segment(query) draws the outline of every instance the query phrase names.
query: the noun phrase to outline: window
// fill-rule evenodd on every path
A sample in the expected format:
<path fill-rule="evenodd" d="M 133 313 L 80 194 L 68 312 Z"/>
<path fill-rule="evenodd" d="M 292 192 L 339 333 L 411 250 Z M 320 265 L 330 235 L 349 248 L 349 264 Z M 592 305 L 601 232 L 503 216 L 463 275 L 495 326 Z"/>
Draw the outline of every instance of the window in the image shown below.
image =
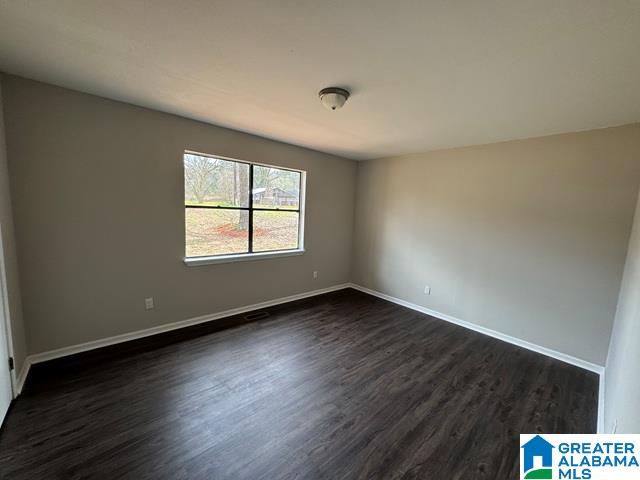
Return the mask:
<path fill-rule="evenodd" d="M 216 257 L 220 259 L 241 259 L 244 254 L 247 258 L 269 256 L 269 253 L 282 254 L 302 251 L 302 207 L 304 172 L 255 164 L 189 152 L 184 153 L 186 260 Z"/>

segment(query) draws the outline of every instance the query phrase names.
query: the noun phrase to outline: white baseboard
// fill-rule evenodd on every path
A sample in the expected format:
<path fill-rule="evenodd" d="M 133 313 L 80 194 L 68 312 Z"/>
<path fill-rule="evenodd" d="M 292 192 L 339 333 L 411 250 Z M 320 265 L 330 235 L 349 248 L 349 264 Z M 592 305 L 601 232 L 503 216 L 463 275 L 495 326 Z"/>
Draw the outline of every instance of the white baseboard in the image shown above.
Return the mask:
<path fill-rule="evenodd" d="M 606 368 L 604 368 L 600 374 L 599 382 L 598 403 L 598 410 L 597 433 L 601 434 L 612 433 L 614 432 L 605 432 L 605 416 L 604 412 L 605 398 L 605 378 Z"/>
<path fill-rule="evenodd" d="M 32 364 L 34 364 L 99 348 L 145 337 L 223 318 L 247 312 L 347 288 L 352 288 L 408 308 L 518 346 L 596 373 L 600 376 L 598 408 L 598 433 L 604 433 L 604 411 L 605 367 L 544 347 L 454 317 L 353 283 L 346 283 L 280 298 L 236 308 L 172 323 L 97 340 L 31 355 L 27 357 L 19 375 L 17 381 L 16 395 L 21 392 Z"/>
<path fill-rule="evenodd" d="M 31 366 L 31 362 L 29 357 L 26 357 L 24 363 L 19 373 L 19 374 L 16 378 L 14 394 L 14 398 L 18 396 L 22 391 Z"/>
<path fill-rule="evenodd" d="M 235 315 L 276 305 L 348 288 L 351 284 L 340 284 L 331 287 L 305 292 L 232 309 L 167 324 L 92 341 L 30 355 L 25 363 L 35 364 L 95 349 L 174 330 L 224 318 Z"/>
<path fill-rule="evenodd" d="M 374 296 L 387 300 L 391 302 L 434 317 L 495 338 L 556 359 L 587 370 L 600 374 L 604 369 L 604 367 L 576 357 L 544 347 L 540 346 L 524 340 L 466 321 L 457 318 L 389 295 L 355 284 L 349 285 L 355 289 Z"/>
<path fill-rule="evenodd" d="M 598 414 L 597 429 L 598 433 L 604 433 L 604 417 L 605 367 L 570 355 L 537 345 L 533 343 L 484 327 L 457 318 L 374 290 L 368 288 L 357 284 L 351 283 L 350 287 L 363 292 L 411 309 L 486 335 L 561 361 L 593 372 L 599 375 Z"/>

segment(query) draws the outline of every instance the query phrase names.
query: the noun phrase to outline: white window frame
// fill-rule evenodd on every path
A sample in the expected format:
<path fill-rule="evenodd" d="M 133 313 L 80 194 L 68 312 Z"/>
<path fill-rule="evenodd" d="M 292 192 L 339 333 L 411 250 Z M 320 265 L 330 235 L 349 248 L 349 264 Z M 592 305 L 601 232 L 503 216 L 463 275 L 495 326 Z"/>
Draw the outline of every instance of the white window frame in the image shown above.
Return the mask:
<path fill-rule="evenodd" d="M 274 258 L 296 256 L 304 254 L 304 239 L 306 192 L 306 171 L 274 165 L 237 159 L 223 156 L 204 153 L 186 149 L 183 153 L 183 176 L 184 174 L 184 155 L 188 154 L 240 163 L 249 165 L 251 170 L 254 166 L 268 167 L 300 173 L 300 189 L 298 210 L 284 209 L 275 208 L 271 209 L 260 209 L 256 211 L 272 211 L 295 212 L 299 214 L 298 231 L 298 247 L 294 249 L 281 250 L 262 252 L 251 252 L 205 256 L 190 257 L 184 256 L 184 263 L 188 266 L 199 266 L 213 264 L 259 260 Z M 254 175 L 250 175 L 249 194 L 249 207 L 225 207 L 223 208 L 250 212 L 248 217 L 252 217 L 254 210 L 252 206 L 253 198 L 252 190 L 253 186 L 251 182 Z M 184 205 L 184 191 L 183 194 L 183 208 L 202 208 Z M 183 222 L 185 226 L 184 238 L 186 251 L 186 222 Z M 224 207 L 207 207 L 215 209 Z M 254 232 L 249 232 L 250 237 Z"/>

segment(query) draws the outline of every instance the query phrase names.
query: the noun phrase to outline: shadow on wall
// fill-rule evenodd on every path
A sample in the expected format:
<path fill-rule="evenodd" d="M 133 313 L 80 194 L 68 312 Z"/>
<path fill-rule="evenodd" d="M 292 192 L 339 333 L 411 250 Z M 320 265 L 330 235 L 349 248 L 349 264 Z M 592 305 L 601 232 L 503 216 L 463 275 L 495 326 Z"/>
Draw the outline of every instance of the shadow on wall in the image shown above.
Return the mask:
<path fill-rule="evenodd" d="M 640 433 L 640 414 L 637 409 L 640 404 L 640 376 L 637 369 L 640 364 L 640 195 L 636 209 L 633 231 L 631 235 L 617 311 L 612 334 L 606 371 L 605 418 L 605 432 L 613 432 L 615 427 L 617 433 Z"/>

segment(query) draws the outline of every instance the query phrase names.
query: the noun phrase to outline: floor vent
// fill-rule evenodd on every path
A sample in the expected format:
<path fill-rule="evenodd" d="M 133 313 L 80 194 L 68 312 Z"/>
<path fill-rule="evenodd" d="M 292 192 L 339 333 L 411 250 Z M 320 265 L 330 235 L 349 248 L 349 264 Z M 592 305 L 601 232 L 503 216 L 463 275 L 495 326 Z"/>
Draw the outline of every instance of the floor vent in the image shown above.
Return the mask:
<path fill-rule="evenodd" d="M 260 312 L 255 312 L 248 314 L 244 316 L 245 319 L 251 321 L 260 320 L 269 317 L 269 313 L 265 311 L 258 311 Z"/>

